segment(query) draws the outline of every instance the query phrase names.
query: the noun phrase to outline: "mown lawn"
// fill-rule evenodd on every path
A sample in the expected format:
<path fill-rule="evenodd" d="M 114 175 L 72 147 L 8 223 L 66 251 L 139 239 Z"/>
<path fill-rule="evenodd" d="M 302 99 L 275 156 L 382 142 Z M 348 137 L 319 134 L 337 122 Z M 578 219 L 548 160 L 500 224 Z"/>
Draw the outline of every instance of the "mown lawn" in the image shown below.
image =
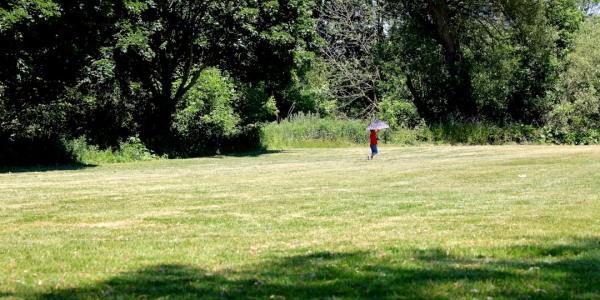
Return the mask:
<path fill-rule="evenodd" d="M 484 299 L 600 299 L 600 147 L 505 146 L 495 147 L 381 147 L 381 154 L 375 161 L 367 161 L 367 148 L 293 150 L 256 156 L 235 156 L 108 165 L 69 170 L 0 173 L 0 298 L 71 298 L 252 298 L 287 299 L 306 298 L 349 299 L 365 298 Z"/>

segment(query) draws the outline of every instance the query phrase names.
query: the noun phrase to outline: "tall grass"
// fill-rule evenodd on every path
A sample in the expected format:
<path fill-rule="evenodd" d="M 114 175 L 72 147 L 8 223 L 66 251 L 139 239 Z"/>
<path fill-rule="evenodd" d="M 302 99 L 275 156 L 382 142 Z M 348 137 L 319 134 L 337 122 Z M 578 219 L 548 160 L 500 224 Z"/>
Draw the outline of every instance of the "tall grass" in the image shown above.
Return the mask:
<path fill-rule="evenodd" d="M 379 136 L 381 143 L 400 145 L 435 144 L 492 145 L 534 143 L 543 141 L 540 129 L 530 125 L 513 124 L 504 126 L 482 123 L 447 123 L 427 125 L 423 123 L 413 128 L 398 127 L 383 131 Z M 262 129 L 262 142 L 267 149 L 296 148 L 339 147 L 368 144 L 369 140 L 369 133 L 365 130 L 368 120 L 322 118 L 318 115 L 312 114 L 299 114 L 278 123 L 265 124 Z"/>
<path fill-rule="evenodd" d="M 362 143 L 368 136 L 365 127 L 366 122 L 362 120 L 341 120 L 322 118 L 314 114 L 299 114 L 278 123 L 274 123 L 268 124 L 263 127 L 261 137 L 263 144 L 269 148 L 297 147 L 301 148 L 320 147 L 342 147 Z"/>

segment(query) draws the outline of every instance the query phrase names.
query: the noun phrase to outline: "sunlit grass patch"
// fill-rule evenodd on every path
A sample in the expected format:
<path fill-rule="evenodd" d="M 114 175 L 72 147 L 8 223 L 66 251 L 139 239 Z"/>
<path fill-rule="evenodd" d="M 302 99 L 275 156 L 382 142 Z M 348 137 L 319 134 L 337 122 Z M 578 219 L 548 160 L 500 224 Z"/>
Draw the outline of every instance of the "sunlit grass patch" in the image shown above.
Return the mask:
<path fill-rule="evenodd" d="M 31 298 L 254 298 L 297 299 L 306 298 L 351 299 L 362 298 L 557 299 L 600 299 L 600 147 L 503 146 L 455 147 L 381 147 L 381 155 L 372 161 L 365 160 L 369 148 L 297 149 L 256 156 L 223 156 L 184 160 L 160 160 L 99 166 L 81 169 L 0 174 L 0 297 Z"/>

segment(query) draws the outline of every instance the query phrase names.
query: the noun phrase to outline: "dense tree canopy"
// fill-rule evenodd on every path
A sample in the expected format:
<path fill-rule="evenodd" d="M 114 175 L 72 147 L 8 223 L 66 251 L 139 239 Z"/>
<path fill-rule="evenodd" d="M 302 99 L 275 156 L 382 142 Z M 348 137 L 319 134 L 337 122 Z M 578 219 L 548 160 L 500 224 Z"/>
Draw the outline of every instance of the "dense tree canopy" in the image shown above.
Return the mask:
<path fill-rule="evenodd" d="M 509 119 L 527 122 L 537 122 L 543 112 L 543 103 L 539 103 L 546 90 L 556 77 L 560 67 L 559 61 L 570 47 L 572 36 L 582 19 L 582 12 L 577 9 L 575 1 L 564 0 L 548 1 L 514 0 L 504 1 L 473 1 L 394 1 L 391 5 L 393 22 L 391 46 L 398 51 L 399 63 L 404 65 L 404 74 L 416 106 L 424 117 L 437 120 L 451 118 L 473 120 L 490 118 L 500 122 Z"/>
<path fill-rule="evenodd" d="M 176 150 L 173 132 L 173 117 L 185 96 L 197 83 L 203 71 L 210 67 L 216 67 L 236 78 L 240 90 L 245 95 L 236 106 L 247 118 L 242 119 L 247 123 L 274 119 L 274 105 L 287 106 L 281 96 L 291 81 L 291 72 L 311 58 L 317 39 L 313 23 L 311 2 L 299 0 L 283 1 L 40 1 L 12 1 L 2 5 L 0 42 L 8 48 L 3 52 L 1 81 L 3 116 L 2 138 L 11 142 L 16 139 L 37 140 L 43 135 L 51 134 L 50 139 L 63 134 L 85 134 L 94 142 L 104 146 L 114 145 L 120 139 L 137 133 L 149 147 L 162 152 Z"/>
<path fill-rule="evenodd" d="M 597 117 L 593 110 L 583 116 L 564 115 L 580 103 L 598 100 L 596 77 L 585 71 L 597 61 L 597 53 L 590 48 L 598 29 L 593 20 L 600 10 L 597 0 L 495 0 L 491 1 L 419 0 L 244 0 L 198 1 L 162 0 L 79 1 L 75 0 L 7 0 L 0 3 L 0 161 L 13 163 L 28 162 L 43 157 L 48 161 L 61 159 L 60 139 L 85 136 L 89 143 L 111 148 L 128 137 L 139 136 L 146 146 L 157 152 L 185 156 L 210 152 L 248 138 L 259 123 L 286 117 L 295 112 L 316 112 L 327 115 L 367 118 L 375 116 L 385 117 L 397 126 L 412 126 L 426 122 L 466 122 L 521 123 L 548 126 L 575 118 L 579 129 L 597 128 Z"/>

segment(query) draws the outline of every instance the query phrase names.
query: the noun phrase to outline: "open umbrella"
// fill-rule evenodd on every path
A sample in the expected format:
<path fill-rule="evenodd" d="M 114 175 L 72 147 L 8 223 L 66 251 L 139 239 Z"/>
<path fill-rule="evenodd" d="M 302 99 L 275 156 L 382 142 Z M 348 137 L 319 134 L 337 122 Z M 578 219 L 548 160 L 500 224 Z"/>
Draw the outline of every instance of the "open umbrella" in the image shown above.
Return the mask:
<path fill-rule="evenodd" d="M 367 131 L 374 130 L 378 130 L 390 128 L 390 127 L 386 122 L 378 120 L 374 120 L 367 128 Z"/>

